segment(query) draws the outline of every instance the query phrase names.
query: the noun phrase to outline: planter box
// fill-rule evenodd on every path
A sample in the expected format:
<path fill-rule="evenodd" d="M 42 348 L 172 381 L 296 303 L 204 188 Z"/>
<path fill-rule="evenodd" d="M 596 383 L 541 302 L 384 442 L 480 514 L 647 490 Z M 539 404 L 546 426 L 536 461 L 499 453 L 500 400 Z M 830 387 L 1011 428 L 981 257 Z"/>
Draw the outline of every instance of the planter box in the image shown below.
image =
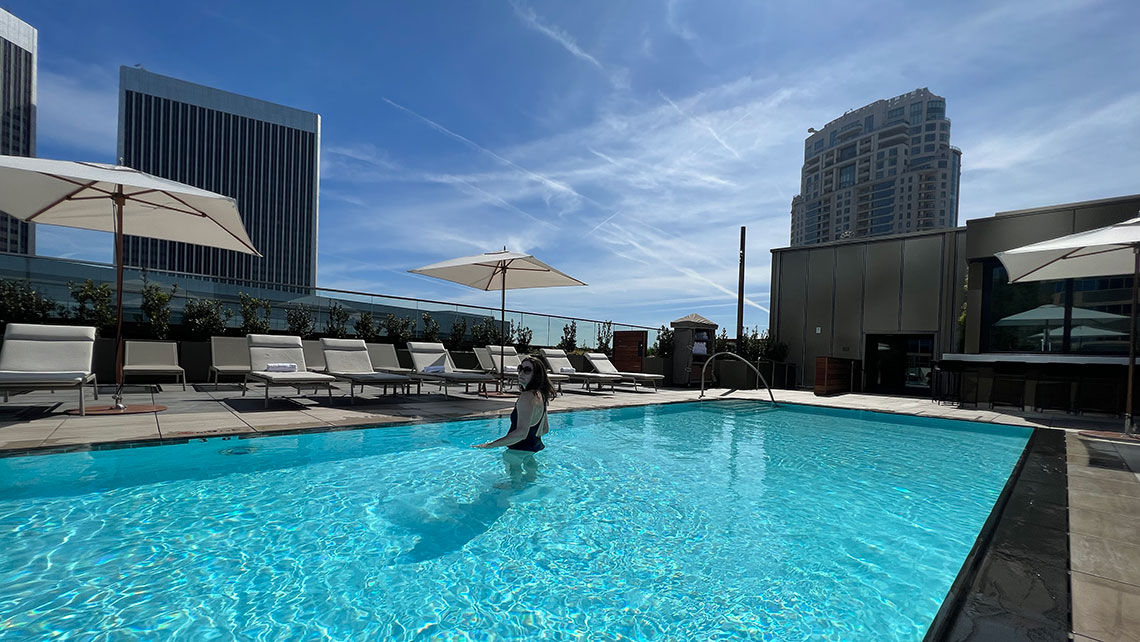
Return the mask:
<path fill-rule="evenodd" d="M 663 374 L 665 378 L 661 385 L 669 385 L 672 380 L 672 357 L 647 356 L 643 358 L 643 365 L 642 372 L 652 374 Z"/>
<path fill-rule="evenodd" d="M 196 382 L 205 382 L 209 380 L 209 369 L 212 364 L 210 341 L 181 341 L 179 345 L 179 364 L 186 372 L 187 383 Z"/>
<path fill-rule="evenodd" d="M 757 385 L 757 376 L 747 364 L 731 358 L 721 357 L 714 365 L 717 371 L 718 385 L 725 388 L 744 390 L 756 389 Z"/>

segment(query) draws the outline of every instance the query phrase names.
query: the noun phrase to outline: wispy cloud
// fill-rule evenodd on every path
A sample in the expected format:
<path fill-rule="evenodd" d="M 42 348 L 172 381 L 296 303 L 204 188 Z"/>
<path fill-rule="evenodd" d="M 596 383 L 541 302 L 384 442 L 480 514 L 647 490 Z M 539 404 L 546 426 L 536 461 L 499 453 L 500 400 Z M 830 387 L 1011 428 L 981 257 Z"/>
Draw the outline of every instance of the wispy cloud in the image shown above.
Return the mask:
<path fill-rule="evenodd" d="M 116 70 L 88 64 L 72 64 L 58 71 L 41 68 L 38 74 L 37 136 L 42 143 L 74 151 L 86 160 L 115 162 L 117 142 L 118 86 Z"/>
<path fill-rule="evenodd" d="M 548 37 L 577 58 L 586 62 L 607 76 L 611 83 L 617 88 L 628 88 L 628 71 L 622 69 L 609 69 L 596 58 L 582 49 L 571 35 L 559 27 L 543 22 L 534 11 L 520 0 L 508 0 L 515 14 L 523 23 L 528 28 Z"/>

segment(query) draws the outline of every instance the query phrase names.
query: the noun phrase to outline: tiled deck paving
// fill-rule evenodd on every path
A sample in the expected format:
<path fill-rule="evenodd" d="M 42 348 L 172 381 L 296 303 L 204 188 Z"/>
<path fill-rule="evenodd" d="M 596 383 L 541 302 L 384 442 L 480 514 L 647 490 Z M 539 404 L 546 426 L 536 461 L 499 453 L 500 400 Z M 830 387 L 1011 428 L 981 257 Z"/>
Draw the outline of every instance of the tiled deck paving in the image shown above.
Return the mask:
<path fill-rule="evenodd" d="M 1067 484 L 1072 639 L 1079 640 L 1140 640 L 1140 445 L 1081 437 L 1080 430 L 1115 430 L 1121 421 L 1115 418 L 961 408 L 920 399 L 852 394 L 817 398 L 811 392 L 776 390 L 776 399 L 783 402 L 1050 428 L 1064 431 Z M 189 439 L 277 433 L 287 431 L 333 430 L 347 427 L 435 421 L 509 413 L 514 399 L 488 399 L 466 394 L 430 394 L 376 398 L 371 391 L 353 406 L 346 396 L 334 396 L 331 403 L 325 395 L 271 400 L 269 410 L 264 409 L 260 388 L 253 388 L 244 399 L 238 386 L 198 385 L 185 393 L 171 385 L 158 394 L 127 394 L 126 403 L 156 403 L 168 406 L 167 412 L 128 416 L 69 416 L 62 411 L 76 406 L 75 393 L 36 392 L 13 397 L 9 404 L 0 404 L 0 452 L 6 454 L 71 449 L 118 442 L 157 443 Z M 588 394 L 571 387 L 551 404 L 552 411 L 589 409 L 697 400 L 699 391 L 686 389 Z M 731 391 L 707 390 L 706 399 L 768 399 L 767 391 Z M 963 635 L 957 630 L 952 639 L 1011 639 L 980 628 Z M 1029 577 L 1022 600 L 1031 606 L 1040 590 Z M 1049 511 L 1048 501 L 1031 499 L 1023 501 Z M 1050 572 L 1046 562 L 1038 575 Z M 102 395 L 96 406 L 109 401 Z"/>

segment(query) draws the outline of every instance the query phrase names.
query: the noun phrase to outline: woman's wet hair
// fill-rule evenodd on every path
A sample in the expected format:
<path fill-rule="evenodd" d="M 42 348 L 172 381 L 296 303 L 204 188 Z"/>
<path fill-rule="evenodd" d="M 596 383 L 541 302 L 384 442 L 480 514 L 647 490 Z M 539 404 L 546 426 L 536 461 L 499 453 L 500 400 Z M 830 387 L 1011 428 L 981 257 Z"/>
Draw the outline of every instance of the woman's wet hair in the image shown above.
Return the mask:
<path fill-rule="evenodd" d="M 522 390 L 532 390 L 540 392 L 545 402 L 548 402 L 556 396 L 556 392 L 545 367 L 540 360 L 532 356 L 527 356 L 522 359 L 519 366 L 520 370 L 525 365 L 530 365 L 534 371 L 528 383 Z"/>

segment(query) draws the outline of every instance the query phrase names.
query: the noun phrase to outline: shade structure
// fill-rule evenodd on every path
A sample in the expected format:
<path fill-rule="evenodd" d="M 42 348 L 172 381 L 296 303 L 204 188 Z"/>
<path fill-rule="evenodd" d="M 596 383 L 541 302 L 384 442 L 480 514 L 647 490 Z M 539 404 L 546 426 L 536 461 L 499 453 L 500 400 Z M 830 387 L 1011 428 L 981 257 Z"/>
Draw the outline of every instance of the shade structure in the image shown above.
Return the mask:
<path fill-rule="evenodd" d="M 153 176 L 131 168 L 107 164 L 6 156 L 0 156 L 0 211 L 29 222 L 115 233 L 117 342 L 115 406 L 121 411 L 122 359 L 123 238 L 125 234 L 211 246 L 260 256 L 246 232 L 234 199 L 177 182 Z"/>
<path fill-rule="evenodd" d="M 485 291 L 497 290 L 501 291 L 501 344 L 505 344 L 505 291 L 509 289 L 521 289 L 551 287 L 583 286 L 587 284 L 550 266 L 531 255 L 508 251 L 504 250 L 456 258 L 410 270 L 410 272 L 454 282 Z M 502 372 L 503 351 L 500 351 L 500 372 Z"/>
<path fill-rule="evenodd" d="M 1134 431 L 1133 396 L 1136 350 L 1136 322 L 1140 282 L 1140 216 L 1116 224 L 1052 239 L 997 253 L 996 257 L 1003 263 L 1011 283 L 1132 274 L 1133 278 L 1129 335 L 1129 352 L 1125 416 L 1125 432 L 1130 434 Z"/>
<path fill-rule="evenodd" d="M 1065 317 L 1065 306 L 1050 304 L 1045 304 L 1032 309 L 1002 318 L 994 324 L 998 326 L 1036 326 L 1053 325 L 1063 322 Z M 1102 322 L 1120 321 L 1127 320 L 1126 316 L 1095 310 L 1073 307 L 1071 317 L 1075 321 Z"/>

